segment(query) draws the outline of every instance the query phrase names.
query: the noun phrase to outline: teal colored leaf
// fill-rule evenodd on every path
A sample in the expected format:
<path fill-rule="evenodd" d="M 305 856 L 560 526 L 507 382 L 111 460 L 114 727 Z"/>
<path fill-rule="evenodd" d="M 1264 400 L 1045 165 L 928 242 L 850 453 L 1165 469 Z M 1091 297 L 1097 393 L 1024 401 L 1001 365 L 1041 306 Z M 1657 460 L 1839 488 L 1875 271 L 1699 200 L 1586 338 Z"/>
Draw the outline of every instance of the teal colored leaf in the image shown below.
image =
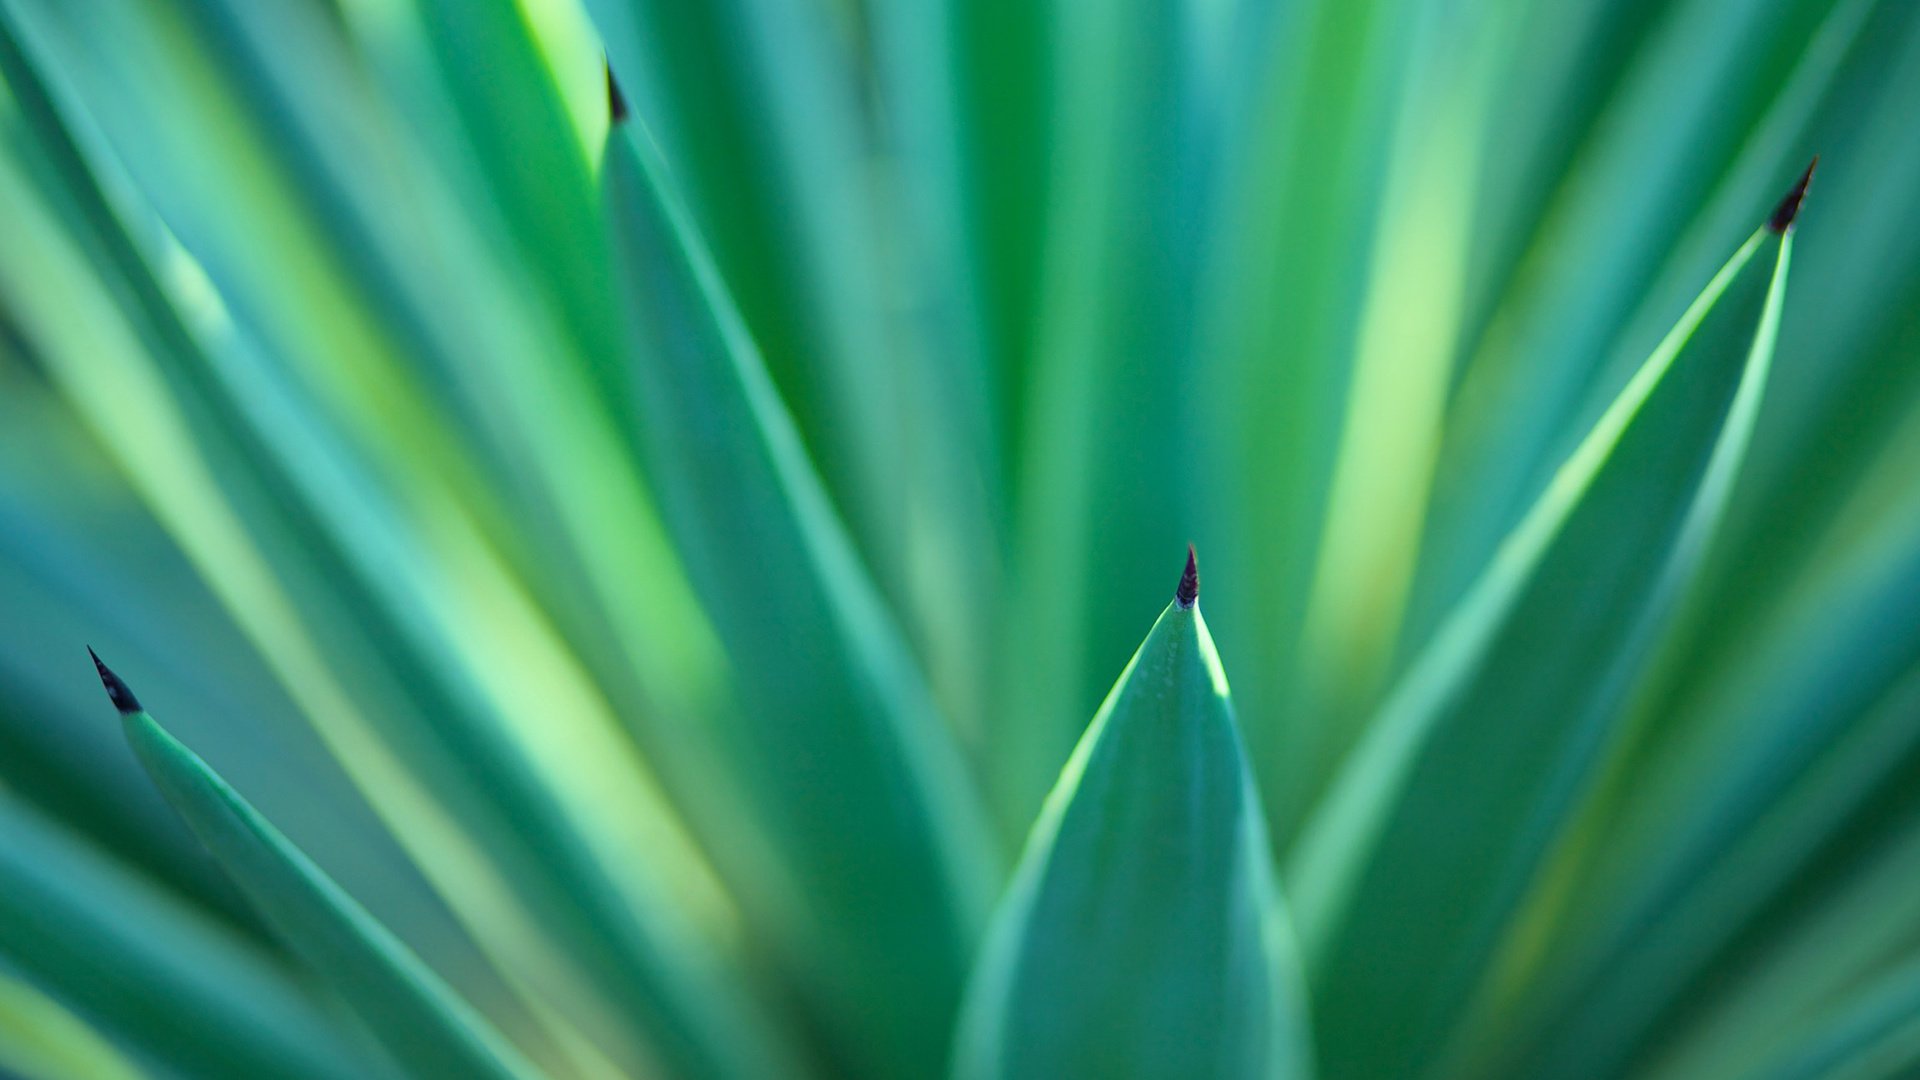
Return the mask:
<path fill-rule="evenodd" d="M 1649 1080 L 1691 1080 L 1696 1077 L 1756 1078 L 1767 1075 L 1767 1066 L 1801 1062 L 1802 1075 L 1894 1077 L 1913 1076 L 1912 1065 L 1860 1072 L 1842 1066 L 1844 1058 L 1877 1056 L 1885 1040 L 1907 1039 L 1906 1055 L 1915 1053 L 1914 925 L 1908 901 L 1920 887 L 1920 832 L 1911 801 L 1855 823 L 1849 837 L 1824 855 L 1816 872 L 1773 896 L 1764 917 L 1738 944 L 1734 961 L 1696 982 L 1696 991 L 1669 1009 L 1656 1037 L 1641 1043 L 1628 1068 Z M 1889 709 L 1911 719 L 1920 697 L 1909 687 L 1888 703 Z M 1620 1075 L 1619 1058 L 1603 1057 L 1583 1075 Z M 1562 1075 L 1550 1064 L 1521 1070 L 1529 1075 Z"/>
<path fill-rule="evenodd" d="M 90 1080 L 139 1080 L 141 1073 L 100 1034 L 27 984 L 0 974 L 0 1068 L 24 1077 L 86 1077 Z"/>
<path fill-rule="evenodd" d="M 1756 1080 L 1865 1080 L 1869 1078 L 1911 1075 L 1920 1068 L 1920 964 L 1908 961 L 1846 1003 L 1756 1075 Z"/>
<path fill-rule="evenodd" d="M 1190 350 L 1199 267 L 1178 238 L 1187 235 L 1217 129 L 1194 92 L 1197 54 L 1187 4 L 1153 0 L 1110 11 L 1091 5 L 1063 4 L 1045 33 L 1056 42 L 1046 95 L 1050 131 L 1043 188 L 1053 202 L 1043 234 L 1023 381 L 1017 385 L 1010 476 L 1013 504 L 1008 577 L 1029 613 L 999 626 L 999 692 L 986 751 L 995 812 L 1010 838 L 1024 831 L 1106 686 L 1108 674 L 1136 646 L 1130 614 L 1155 598 L 1154 578 L 1164 551 L 1197 534 L 1191 451 L 1207 442 L 1188 407 L 1194 389 L 1179 360 Z"/>
<path fill-rule="evenodd" d="M 1551 466 L 1570 452 L 1584 425 L 1601 409 L 1718 261 L 1729 237 L 1746 228 L 1753 201 L 1712 233 L 1703 251 L 1689 232 L 1711 207 L 1715 184 L 1761 138 L 1790 136 L 1838 66 L 1819 21 L 1857 25 L 1861 5 L 1818 0 L 1777 2 L 1693 0 L 1651 5 L 1637 18 L 1632 4 L 1603 3 L 1598 24 L 1579 18 L 1576 3 L 1540 9 L 1546 22 L 1588 22 L 1569 28 L 1590 55 L 1564 69 L 1530 55 L 1523 66 L 1557 74 L 1567 85 L 1514 86 L 1500 97 L 1524 98 L 1531 108 L 1591 108 L 1583 141 L 1563 172 L 1549 165 L 1550 188 L 1515 176 L 1487 192 L 1489 230 L 1520 227 L 1530 250 L 1493 255 L 1490 306 L 1479 313 L 1478 341 L 1460 376 L 1436 479 L 1412 629 L 1432 634 L 1546 487 Z M 1557 142 L 1552 136 L 1512 155 L 1496 154 L 1496 175 Z M 1597 100 L 1577 80 L 1603 73 L 1611 83 Z M 1797 145 L 1772 151 L 1792 159 L 1768 163 L 1773 171 L 1805 161 Z M 1651 297 L 1663 305 L 1654 321 L 1636 317 Z M 1502 117 L 1494 124 L 1504 148 L 1515 135 Z M 1687 258 L 1678 282 L 1666 276 L 1679 257 Z M 1777 178 L 1749 197 L 1757 201 L 1777 190 Z M 1616 44 L 1636 39 L 1639 47 L 1613 54 Z M 1539 130 L 1523 116 L 1513 116 L 1520 129 Z"/>
<path fill-rule="evenodd" d="M 878 369 L 902 360 L 885 334 L 885 303 L 898 283 L 887 278 L 872 208 L 879 189 L 864 164 L 870 154 L 856 96 L 860 78 L 822 5 L 792 0 L 588 0 L 614 69 L 632 100 L 635 115 L 660 142 L 719 273 L 853 535 L 883 583 L 901 568 L 909 458 L 889 451 L 912 434 L 901 427 L 893 379 L 873 377 Z"/>
<path fill-rule="evenodd" d="M 1553 1001 L 1538 1005 L 1539 1044 L 1511 1052 L 1537 1069 L 1568 1077 L 1602 1074 L 1605 1064 L 1650 1041 L 1691 1003 L 1693 988 L 1710 982 L 1727 994 L 1750 962 L 1737 946 L 1779 934 L 1766 918 L 1778 898 L 1824 882 L 1834 874 L 1827 860 L 1857 842 L 1908 786 L 1920 740 L 1902 691 L 1920 660 L 1920 644 L 1909 631 L 1920 614 L 1920 521 L 1911 502 L 1843 553 L 1827 552 L 1830 571 L 1797 590 L 1783 614 L 1744 642 L 1744 663 L 1718 685 L 1683 702 L 1676 712 L 1694 726 L 1661 747 L 1658 758 L 1634 773 L 1634 793 L 1592 878 L 1621 882 L 1557 975 Z"/>
<path fill-rule="evenodd" d="M 350 1080 L 391 1075 L 359 1049 L 272 957 L 207 914 L 0 791 L 0 949 L 8 967 L 75 1012 L 122 1047 L 186 1075 L 233 1080 L 275 1075 L 306 1080 Z"/>
<path fill-rule="evenodd" d="M 167 799 L 285 943 L 353 1009 L 399 1062 L 417 1075 L 531 1080 L 540 1075 L 474 1010 L 268 822 L 202 761 L 161 727 L 114 674 L 101 664 L 99 671 L 136 755 Z"/>
<path fill-rule="evenodd" d="M 849 536 L 917 651 L 950 722 L 967 731 L 984 724 L 987 651 L 999 524 L 988 388 L 960 268 L 953 202 L 941 184 L 952 172 L 942 155 L 955 143 L 933 99 L 942 53 L 924 50 L 912 59 L 911 83 L 884 83 L 899 23 L 940 26 L 942 15 L 932 4 L 891 5 L 870 12 L 871 55 L 864 56 L 840 35 L 832 10 L 811 0 L 587 0 L 621 88 L 674 171 L 682 197 Z"/>
<path fill-rule="evenodd" d="M 1570 457 L 1387 701 L 1301 838 L 1289 873 L 1315 993 L 1320 1057 L 1340 1076 L 1401 1075 L 1443 1051 L 1447 1034 L 1486 988 L 1488 974 L 1507 951 L 1515 918 L 1614 733 L 1621 701 L 1681 588 L 1691 580 L 1746 448 L 1773 353 L 1791 248 L 1789 228 L 1805 179 L 1769 224 L 1754 233 L 1715 276 Z"/>
<path fill-rule="evenodd" d="M 955 1077 L 966 1080 L 1007 1077 L 1305 1077 L 1309 1070 L 1291 929 L 1273 883 L 1264 821 L 1236 726 L 1224 672 L 1199 608 L 1192 561 L 1187 582 L 1158 620 L 1085 732 L 1036 822 L 1014 882 L 1003 900 L 972 980 L 956 1046 Z"/>
<path fill-rule="evenodd" d="M 467 588 L 435 586 L 436 572 L 448 568 L 418 545 L 403 503 L 363 458 L 364 444 L 336 441 L 310 400 L 286 393 L 286 384 L 262 377 L 263 356 L 241 342 L 197 338 L 154 267 L 166 253 L 138 243 L 6 20 L 0 20 L 0 66 L 13 87 L 25 122 L 22 141 L 30 177 L 45 177 L 50 215 L 30 213 L 40 205 L 34 188 L 6 186 L 33 268 L 6 276 L 31 333 L 84 414 L 123 409 L 130 398 L 143 397 L 142 416 L 164 416 L 175 407 L 192 417 L 192 454 L 166 465 L 168 455 L 150 440 L 121 466 L 144 483 L 179 481 L 180 461 L 203 460 L 219 479 L 222 505 L 239 513 L 182 514 L 174 503 L 168 526 L 224 595 L 232 614 L 277 665 L 297 700 L 331 678 L 322 667 L 353 667 L 352 691 L 299 703 L 448 905 L 514 981 L 570 1004 L 562 1015 L 636 1067 L 643 1054 L 630 1043 L 692 1075 L 767 1075 L 776 1050 L 748 995 L 711 942 L 680 918 L 677 857 L 690 852 L 671 836 L 671 824 L 632 804 L 612 815 L 603 796 L 590 807 L 581 793 L 609 777 L 582 782 L 580 758 L 565 772 L 537 759 L 515 718 L 529 711 L 516 709 L 472 677 L 461 628 L 485 628 L 440 606 L 451 598 L 474 599 Z M 450 835 L 411 807 L 393 784 L 370 782 L 366 751 L 382 743 L 399 748 L 411 770 L 462 826 Z M 121 353 L 86 332 L 117 329 L 111 319 L 63 317 L 81 296 L 125 317 L 139 347 Z M 555 711 L 538 717 L 549 746 L 566 747 L 580 715 L 548 696 Z M 622 767 L 621 740 L 594 760 L 608 760 L 621 804 L 646 782 L 642 770 Z M 640 821 L 669 825 L 664 835 L 674 843 L 637 847 L 619 837 Z M 342 698 L 382 720 L 379 740 L 350 731 L 354 709 L 341 709 Z M 461 843 L 469 840 L 499 867 L 476 875 Z M 521 673 L 539 668 L 512 625 Z M 328 660 L 312 667 L 311 633 L 322 639 Z M 277 604 L 295 595 L 299 619 L 275 615 Z M 91 278 L 57 255 L 86 255 Z M 114 428 L 124 451 L 135 438 L 126 424 Z M 253 547 L 259 564 L 234 551 Z"/>
<path fill-rule="evenodd" d="M 881 1075 L 923 1075 L 943 1061 L 952 1014 L 979 926 L 984 921 L 994 861 L 977 795 L 913 657 L 839 520 L 750 338 L 655 148 L 631 125 L 609 140 L 605 164 L 608 211 L 628 277 L 623 297 L 635 336 L 633 404 L 665 521 L 729 657 L 745 718 L 722 737 L 787 885 L 807 902 L 773 916 L 790 922 L 774 933 L 807 961 L 801 975 L 827 1004 L 835 1035 Z"/>

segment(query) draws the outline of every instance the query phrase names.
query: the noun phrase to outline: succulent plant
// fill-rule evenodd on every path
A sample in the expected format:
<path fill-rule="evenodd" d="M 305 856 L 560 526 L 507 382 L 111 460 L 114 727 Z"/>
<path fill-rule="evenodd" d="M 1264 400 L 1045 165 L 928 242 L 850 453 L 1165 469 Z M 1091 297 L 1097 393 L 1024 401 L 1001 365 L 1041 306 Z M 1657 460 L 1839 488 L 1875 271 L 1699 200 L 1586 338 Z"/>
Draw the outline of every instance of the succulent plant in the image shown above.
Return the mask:
<path fill-rule="evenodd" d="M 0 1073 L 30 1077 L 1371 1078 L 1895 1077 L 1920 1067 L 1920 295 L 1920 5 L 1889 0 L 1050 0 L 0 0 Z"/>

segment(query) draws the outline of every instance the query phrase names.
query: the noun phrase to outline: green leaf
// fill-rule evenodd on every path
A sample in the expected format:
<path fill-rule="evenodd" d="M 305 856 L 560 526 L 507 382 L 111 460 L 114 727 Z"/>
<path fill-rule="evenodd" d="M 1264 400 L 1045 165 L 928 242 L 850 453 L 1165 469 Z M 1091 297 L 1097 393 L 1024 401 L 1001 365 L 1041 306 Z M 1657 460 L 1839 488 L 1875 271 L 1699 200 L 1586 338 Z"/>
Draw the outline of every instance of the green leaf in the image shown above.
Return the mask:
<path fill-rule="evenodd" d="M 1909 1075 L 1920 1066 L 1920 964 L 1909 961 L 1859 994 L 1756 1075 L 1764 1080 L 1831 1080 L 1836 1077 L 1860 1078 Z"/>
<path fill-rule="evenodd" d="M 1084 734 L 1037 822 L 973 976 L 956 1046 L 955 1077 L 1291 1077 L 1309 1074 L 1290 929 L 1272 880 L 1264 821 L 1233 715 L 1225 674 L 1199 608 L 1191 555 L 1183 588 L 1156 623 Z"/>
<path fill-rule="evenodd" d="M 1795 295 L 1779 349 L 1783 359 L 1768 395 L 1780 405 L 1768 408 L 1727 519 L 1725 549 L 1710 562 L 1699 595 L 1690 601 L 1682 642 L 1673 649 L 1676 693 L 1687 693 L 1697 675 L 1751 666 L 1752 631 L 1768 623 L 1768 612 L 1834 556 L 1818 551 L 1840 516 L 1857 513 L 1874 472 L 1897 445 L 1919 389 L 1920 327 L 1900 315 L 1920 303 L 1920 146 L 1895 134 L 1911 121 L 1903 103 L 1920 99 L 1920 9 L 1870 5 L 1871 15 L 1846 65 L 1846 75 L 1819 105 L 1823 122 L 1800 141 L 1818 139 L 1823 157 L 1836 165 L 1823 177 L 1822 196 L 1809 211 L 1816 225 L 1797 244 Z M 1656 709 L 1678 719 L 1676 733 L 1692 725 L 1685 702 L 1662 701 Z M 1903 479 L 1912 469 L 1902 461 L 1893 467 Z"/>
<path fill-rule="evenodd" d="M 27 984 L 0 974 L 0 1068 L 25 1077 L 87 1077 L 91 1080 L 140 1080 L 141 1073 L 96 1031 Z"/>
<path fill-rule="evenodd" d="M 257 645 L 342 764 L 495 966 L 520 990 L 568 1003 L 544 1014 L 564 1026 L 581 1025 L 632 1069 L 650 1052 L 694 1075 L 767 1075 L 772 1038 L 712 941 L 682 918 L 686 908 L 723 919 L 730 913 L 652 789 L 647 772 L 537 615 L 469 533 L 449 548 L 431 539 L 464 519 L 454 504 L 387 487 L 393 477 L 366 460 L 366 441 L 341 439 L 320 408 L 266 371 L 265 355 L 241 338 L 200 337 L 157 268 L 178 251 L 144 245 L 110 200 L 5 19 L 0 21 L 0 63 L 22 106 L 21 176 L 11 155 L 0 156 L 0 193 L 22 225 L 21 255 L 0 265 L 28 338 L 45 351 L 50 370 Z M 615 525 L 622 487 L 596 470 L 607 538 L 632 539 Z M 666 574 L 634 574 L 646 600 L 673 596 Z M 692 870 L 699 906 L 679 904 L 680 870 Z M 671 623 L 682 642 L 700 637 L 683 617 Z M 128 402 L 138 400 L 141 424 L 127 421 Z"/>
<path fill-rule="evenodd" d="M 1777 900 L 1832 878 L 1830 859 L 1870 831 L 1877 816 L 1903 803 L 1920 742 L 1903 690 L 1920 660 L 1920 644 L 1908 630 L 1920 616 L 1920 510 L 1909 497 L 1886 521 L 1841 552 L 1825 552 L 1825 573 L 1797 587 L 1786 610 L 1744 641 L 1743 662 L 1710 693 L 1694 694 L 1673 711 L 1695 726 L 1630 775 L 1634 791 L 1588 877 L 1617 885 L 1556 977 L 1555 1000 L 1540 1009 L 1540 1044 L 1515 1054 L 1540 1071 L 1575 1077 L 1654 1039 L 1693 1003 L 1692 987 L 1709 984 L 1728 996 L 1751 963 L 1741 944 L 1781 935 L 1768 919 Z M 1901 454 L 1888 481 L 1908 488 L 1912 459 Z"/>
<path fill-rule="evenodd" d="M 722 735 L 759 827 L 773 837 L 786 887 L 806 901 L 774 916 L 800 922 L 774 931 L 805 965 L 798 973 L 821 997 L 845 1049 L 885 1075 L 923 1075 L 941 1063 L 968 957 L 988 904 L 994 861 L 977 795 L 914 659 L 834 511 L 765 368 L 656 150 L 628 124 L 610 139 L 604 165 L 608 210 L 628 278 L 624 298 L 635 334 L 633 402 L 666 522 L 730 658 L 744 716 Z"/>
<path fill-rule="evenodd" d="M 997 489 L 986 383 L 959 254 L 946 153 L 956 142 L 935 102 L 942 50 L 898 57 L 901 24 L 941 29 L 942 11 L 919 3 L 872 10 L 864 49 L 844 36 L 832 10 L 811 0 L 587 0 L 636 120 L 658 141 L 723 280 L 856 548 L 920 654 L 949 720 L 969 732 L 982 726 L 996 557 Z M 887 81 L 895 65 L 910 66 L 912 78 Z"/>
<path fill-rule="evenodd" d="M 326 1080 L 389 1075 L 359 1050 L 277 962 L 257 946 L 65 829 L 0 791 L 0 949 L 9 970 L 16 971 L 131 1051 L 186 1075 L 238 1079 L 265 1076 Z"/>
<path fill-rule="evenodd" d="M 1401 1075 L 1433 1057 L 1510 947 L 1514 921 L 1612 736 L 1621 701 L 1681 588 L 1692 578 L 1747 445 L 1774 349 L 1792 239 L 1768 226 L 1756 231 L 1717 274 L 1578 447 L 1382 708 L 1302 837 L 1289 873 L 1314 984 L 1321 1055 L 1344 1075 Z M 1789 223 L 1805 181 L 1781 206 Z"/>
<path fill-rule="evenodd" d="M 1589 74 L 1615 80 L 1582 121 L 1591 125 L 1564 173 L 1548 165 L 1549 188 L 1526 180 L 1488 192 L 1488 229 L 1528 229 L 1527 251 L 1501 254 L 1486 285 L 1498 290 L 1457 384 L 1436 480 L 1412 624 L 1416 633 L 1433 633 L 1551 479 L 1546 468 L 1563 457 L 1631 371 L 1749 219 L 1751 204 L 1729 224 L 1723 218 L 1703 253 L 1690 240 L 1720 182 L 1763 137 L 1790 134 L 1839 66 L 1821 21 L 1857 27 L 1863 4 L 1693 0 L 1655 5 L 1643 30 L 1628 3 L 1605 3 L 1597 32 L 1573 31 L 1599 49 L 1563 72 L 1574 81 L 1589 63 L 1601 64 Z M 1552 109 L 1573 105 L 1590 92 L 1571 80 L 1565 87 L 1531 86 L 1519 91 Z M 1526 146 L 1519 156 L 1532 157 L 1539 143 L 1515 142 L 1515 129 L 1497 125 L 1502 145 Z M 1556 70 L 1527 43 L 1518 51 L 1529 67 Z M 1805 159 L 1797 147 L 1770 164 L 1774 171 Z M 1566 19 L 1573 4 L 1542 9 L 1554 21 Z M 1626 53 L 1613 53 L 1614 41 L 1645 38 Z M 1660 305 L 1652 322 L 1635 314 L 1652 300 Z M 1688 259 L 1677 283 L 1666 272 L 1681 256 Z M 1517 130 L 1538 130 L 1521 118 Z"/>
<path fill-rule="evenodd" d="M 1640 1045 L 1630 1062 L 1634 1072 L 1651 1080 L 1685 1080 L 1705 1076 L 1750 1077 L 1762 1075 L 1762 1067 L 1802 1048 L 1872 997 L 1885 992 L 1888 979 L 1915 959 L 1913 925 L 1909 901 L 1920 884 L 1920 805 L 1905 795 L 1912 790 L 1911 767 L 1907 781 L 1880 812 L 1856 822 L 1843 843 L 1824 853 L 1817 868 L 1771 898 L 1763 919 L 1738 943 L 1731 961 L 1694 984 L 1712 992 L 1691 994 L 1668 1011 L 1658 1035 Z M 1895 693 L 1884 711 L 1911 719 L 1920 700 L 1919 683 Z M 1577 1070 L 1587 1075 L 1619 1075 L 1617 1058 L 1593 1058 L 1601 1068 Z M 1522 1068 L 1521 1075 L 1563 1075 L 1551 1061 L 1543 1068 Z M 1911 1070 L 1891 1069 L 1868 1076 L 1908 1076 Z"/>
<path fill-rule="evenodd" d="M 529 1080 L 538 1075 L 503 1038 L 414 955 L 257 812 L 199 758 L 158 725 L 116 676 L 96 659 L 103 683 L 120 714 L 129 743 L 164 795 L 286 944 L 353 1008 L 399 1062 L 422 1075 Z"/>
<path fill-rule="evenodd" d="M 662 145 L 714 260 L 842 514 L 884 584 L 898 569 L 906 539 L 903 499 L 910 494 L 910 458 L 891 451 L 913 433 L 902 428 L 891 365 L 903 359 L 883 320 L 897 282 L 887 276 L 872 210 L 877 192 L 857 96 L 860 74 L 822 5 L 794 0 L 588 0 L 613 65 L 639 119 Z"/>

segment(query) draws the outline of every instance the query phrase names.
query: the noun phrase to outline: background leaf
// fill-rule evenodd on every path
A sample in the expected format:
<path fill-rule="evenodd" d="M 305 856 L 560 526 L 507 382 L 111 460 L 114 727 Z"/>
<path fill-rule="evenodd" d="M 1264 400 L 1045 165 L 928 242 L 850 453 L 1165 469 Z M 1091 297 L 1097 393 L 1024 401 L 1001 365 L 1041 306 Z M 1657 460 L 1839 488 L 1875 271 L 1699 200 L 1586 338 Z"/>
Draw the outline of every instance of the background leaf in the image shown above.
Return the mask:
<path fill-rule="evenodd" d="M 530 1080 L 538 1074 L 446 985 L 210 770 L 148 715 L 126 686 L 96 658 L 103 683 L 120 714 L 127 738 L 160 789 L 279 935 L 353 1007 L 399 1062 L 423 1074 L 450 1072 L 469 1076 Z"/>
<path fill-rule="evenodd" d="M 633 397 L 669 525 L 680 539 L 692 578 L 738 666 L 736 687 L 746 714 L 727 744 L 790 888 L 807 897 L 801 938 L 809 952 L 800 973 L 829 1006 L 847 1052 L 869 1055 L 881 1070 L 923 1071 L 944 1059 L 947 1024 L 985 901 L 994 860 L 977 798 L 921 674 L 826 499 L 804 450 L 656 152 L 631 129 L 620 129 L 609 145 L 606 172 L 610 217 L 627 262 L 626 295 L 637 347 Z"/>

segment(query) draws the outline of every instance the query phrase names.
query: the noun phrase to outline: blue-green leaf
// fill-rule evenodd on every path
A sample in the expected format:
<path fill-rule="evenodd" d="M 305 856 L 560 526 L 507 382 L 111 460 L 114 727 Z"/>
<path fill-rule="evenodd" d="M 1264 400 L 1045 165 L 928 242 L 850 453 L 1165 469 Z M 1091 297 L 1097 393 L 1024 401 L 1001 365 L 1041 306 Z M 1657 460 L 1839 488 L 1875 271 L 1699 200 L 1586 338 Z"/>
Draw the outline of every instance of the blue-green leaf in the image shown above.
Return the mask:
<path fill-rule="evenodd" d="M 1822 552 L 1827 571 L 1792 592 L 1783 612 L 1743 639 L 1742 661 L 1729 675 L 1683 701 L 1672 711 L 1691 725 L 1657 745 L 1652 757 L 1630 774 L 1632 790 L 1586 878 L 1611 886 L 1604 907 L 1586 919 L 1584 937 L 1565 934 L 1553 992 L 1534 1004 L 1535 1045 L 1507 1048 L 1511 1057 L 1560 1078 L 1605 1074 L 1607 1065 L 1652 1042 L 1693 1004 L 1693 988 L 1709 984 L 1730 997 L 1753 962 L 1740 945 L 1784 935 L 1767 921 L 1775 902 L 1835 875 L 1829 860 L 1871 831 L 1886 806 L 1900 804 L 1920 742 L 1903 690 L 1920 660 L 1920 644 L 1908 630 L 1920 614 L 1920 520 L 1910 499 L 1874 529 L 1843 521 L 1862 534 L 1850 545 Z M 1889 481 L 1906 487 L 1911 465 L 1905 458 L 1889 463 Z"/>
<path fill-rule="evenodd" d="M 1000 908 L 971 984 L 956 1047 L 955 1076 L 963 1080 L 1009 1077 L 1303 1077 L 1309 1073 L 1291 931 L 1272 879 L 1264 819 L 1251 780 L 1218 654 L 1196 603 L 1197 579 L 1191 558 L 1182 588 L 1151 630 L 1075 749 L 1032 832 L 1016 878 Z"/>
<path fill-rule="evenodd" d="M 1382 708 L 1296 849 L 1291 875 L 1316 996 L 1320 1052 L 1343 1076 L 1402 1075 L 1439 1052 L 1507 949 L 1517 913 L 1614 733 L 1620 703 L 1682 586 L 1692 578 L 1745 450 L 1772 357 L 1791 247 L 1788 228 L 1805 179 L 1777 214 L 1738 249 L 1596 424 Z"/>
<path fill-rule="evenodd" d="M 986 912 L 994 863 L 979 802 L 927 684 L 832 507 L 752 341 L 654 146 L 627 124 L 609 142 L 605 163 L 608 210 L 628 278 L 625 300 L 636 343 L 633 402 L 664 515 L 715 629 L 731 657 L 744 719 L 721 734 L 759 827 L 771 836 L 784 886 L 807 902 L 766 917 L 789 920 L 772 933 L 825 1005 L 835 1035 L 882 1075 L 921 1075 L 941 1063 L 968 956 Z"/>
<path fill-rule="evenodd" d="M 1860 1078 L 1907 1075 L 1920 1068 L 1920 963 L 1908 961 L 1848 1002 L 1756 1075 L 1766 1080 L 1832 1080 L 1836 1077 Z"/>
<path fill-rule="evenodd" d="M 275 959 L 195 907 L 0 791 L 0 949 L 7 967 L 73 1010 L 128 1051 L 187 1075 L 233 1080 L 270 1075 L 307 1080 L 343 1080 L 390 1075 L 351 1041 Z"/>
<path fill-rule="evenodd" d="M 164 795 L 271 926 L 301 959 L 340 994 L 399 1062 L 419 1075 L 528 1080 L 540 1075 L 486 1021 L 257 812 L 199 758 L 156 723 L 121 680 L 95 660 L 134 751 Z"/>

